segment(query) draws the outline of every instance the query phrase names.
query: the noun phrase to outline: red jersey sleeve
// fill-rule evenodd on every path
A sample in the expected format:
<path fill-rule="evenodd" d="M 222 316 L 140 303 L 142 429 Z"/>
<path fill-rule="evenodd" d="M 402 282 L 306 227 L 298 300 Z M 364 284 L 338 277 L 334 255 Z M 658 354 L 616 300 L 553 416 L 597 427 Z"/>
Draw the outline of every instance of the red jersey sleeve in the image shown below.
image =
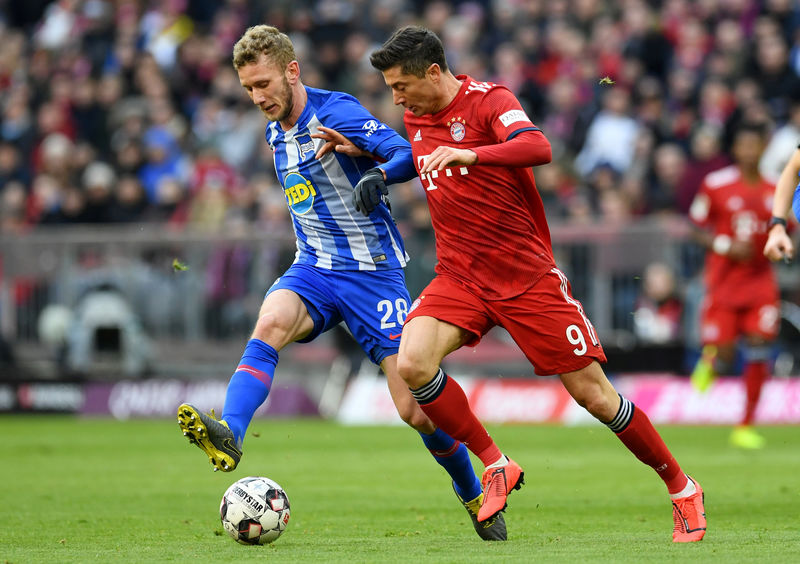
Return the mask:
<path fill-rule="evenodd" d="M 500 85 L 494 85 L 482 98 L 480 108 L 480 117 L 494 133 L 497 143 L 504 142 L 510 139 L 522 131 L 530 130 L 539 131 L 539 128 L 534 125 L 513 93 L 505 87 Z"/>
<path fill-rule="evenodd" d="M 530 167 L 550 163 L 552 156 L 552 152 L 550 144 L 540 130 L 522 130 L 510 140 L 493 145 L 485 145 L 471 149 L 478 157 L 478 164 L 497 166 L 520 167 Z"/>
<path fill-rule="evenodd" d="M 689 210 L 689 217 L 694 224 L 700 227 L 707 228 L 713 225 L 713 218 L 714 208 L 712 204 L 712 196 L 705 180 L 704 179 L 693 200 Z"/>
<path fill-rule="evenodd" d="M 527 116 L 516 97 L 505 86 L 495 85 L 482 97 L 479 116 L 486 130 L 493 132 L 494 142 L 472 149 L 477 155 L 479 164 L 498 166 L 534 166 L 544 164 L 551 161 L 551 150 L 549 142 Z M 518 137 L 520 133 L 531 133 Z"/>

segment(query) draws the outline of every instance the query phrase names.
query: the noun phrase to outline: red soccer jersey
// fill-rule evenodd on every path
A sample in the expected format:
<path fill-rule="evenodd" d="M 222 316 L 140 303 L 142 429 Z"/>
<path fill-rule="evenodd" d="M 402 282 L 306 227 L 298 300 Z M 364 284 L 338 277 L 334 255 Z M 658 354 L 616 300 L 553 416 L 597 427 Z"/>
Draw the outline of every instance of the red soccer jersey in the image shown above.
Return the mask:
<path fill-rule="evenodd" d="M 762 178 L 756 185 L 745 184 L 738 167 L 732 165 L 711 173 L 706 176 L 691 206 L 690 217 L 699 226 L 710 229 L 716 235 L 724 234 L 735 240 L 750 241 L 752 245 L 752 255 L 748 261 L 735 261 L 725 256 L 709 251 L 706 256 L 705 269 L 706 290 L 715 303 L 732 307 L 747 307 L 755 300 L 759 302 L 777 300 L 778 289 L 775 275 L 769 261 L 762 252 L 768 237 L 768 229 L 775 186 Z"/>
<path fill-rule="evenodd" d="M 543 206 L 530 168 L 477 165 L 458 166 L 420 176 L 425 190 L 435 233 L 438 263 L 435 272 L 453 276 L 475 294 L 486 299 L 504 299 L 521 294 L 554 266 L 550 235 Z M 538 130 L 526 115 L 516 97 L 505 87 L 458 75 L 463 84 L 453 101 L 439 112 L 418 117 L 406 110 L 404 120 L 418 173 L 427 156 L 440 146 L 470 148 L 501 143 L 526 130 Z"/>

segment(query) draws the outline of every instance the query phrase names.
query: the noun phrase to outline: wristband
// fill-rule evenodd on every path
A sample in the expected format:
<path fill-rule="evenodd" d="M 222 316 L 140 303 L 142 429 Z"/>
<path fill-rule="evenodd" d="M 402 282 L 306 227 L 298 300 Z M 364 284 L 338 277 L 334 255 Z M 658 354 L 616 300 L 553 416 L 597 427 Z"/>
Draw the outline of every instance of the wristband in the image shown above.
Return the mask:
<path fill-rule="evenodd" d="M 723 256 L 727 255 L 730 250 L 732 245 L 732 241 L 729 235 L 721 234 L 713 238 L 711 249 L 715 253 Z"/>
<path fill-rule="evenodd" d="M 781 224 L 786 230 L 787 226 L 787 222 L 784 218 L 776 216 L 772 216 L 770 220 L 768 225 L 768 229 L 770 229 L 776 225 Z"/>

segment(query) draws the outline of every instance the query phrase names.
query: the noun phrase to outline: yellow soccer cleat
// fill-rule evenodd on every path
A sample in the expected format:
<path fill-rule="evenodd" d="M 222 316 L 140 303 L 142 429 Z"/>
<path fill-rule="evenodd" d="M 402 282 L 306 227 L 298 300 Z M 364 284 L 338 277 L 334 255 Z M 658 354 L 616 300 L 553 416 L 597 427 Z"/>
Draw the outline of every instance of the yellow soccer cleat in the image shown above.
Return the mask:
<path fill-rule="evenodd" d="M 745 425 L 734 427 L 729 439 L 731 445 L 738 448 L 745 449 L 754 450 L 763 448 L 766 443 L 766 439 L 752 428 L 752 427 Z"/>
<path fill-rule="evenodd" d="M 478 521 L 478 513 L 481 507 L 483 500 L 483 493 L 479 494 L 475 499 L 465 502 L 453 488 L 457 497 L 467 511 L 473 524 L 475 531 L 481 539 L 488 541 L 503 541 L 507 540 L 507 530 L 502 512 L 497 512 L 495 515 L 484 521 Z"/>
<path fill-rule="evenodd" d="M 183 404 L 178 408 L 177 417 L 180 428 L 191 443 L 195 444 L 207 454 L 211 463 L 214 467 L 214 471 L 222 470 L 226 472 L 233 471 L 240 460 L 242 452 L 237 445 L 233 433 L 225 421 L 217 420 L 212 411 L 210 415 L 199 412 L 195 407 L 189 404 Z"/>
<path fill-rule="evenodd" d="M 703 348 L 701 356 L 696 365 L 691 375 L 691 385 L 699 392 L 706 392 L 717 378 L 717 374 L 713 364 L 717 354 L 717 350 L 715 346 L 711 345 L 707 345 Z"/>

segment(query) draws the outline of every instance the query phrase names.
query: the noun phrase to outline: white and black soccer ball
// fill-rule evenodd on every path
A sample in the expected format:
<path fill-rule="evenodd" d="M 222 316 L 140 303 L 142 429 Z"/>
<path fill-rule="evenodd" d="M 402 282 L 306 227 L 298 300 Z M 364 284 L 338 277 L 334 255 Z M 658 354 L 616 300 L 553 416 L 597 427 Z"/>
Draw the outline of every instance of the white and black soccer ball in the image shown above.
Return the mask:
<path fill-rule="evenodd" d="M 290 505 L 288 497 L 282 487 L 271 479 L 264 477 L 248 477 L 239 480 L 231 485 L 223 495 L 220 507 L 220 518 L 225 531 L 235 540 L 242 544 L 268 544 L 277 539 L 284 532 L 290 517 Z"/>

